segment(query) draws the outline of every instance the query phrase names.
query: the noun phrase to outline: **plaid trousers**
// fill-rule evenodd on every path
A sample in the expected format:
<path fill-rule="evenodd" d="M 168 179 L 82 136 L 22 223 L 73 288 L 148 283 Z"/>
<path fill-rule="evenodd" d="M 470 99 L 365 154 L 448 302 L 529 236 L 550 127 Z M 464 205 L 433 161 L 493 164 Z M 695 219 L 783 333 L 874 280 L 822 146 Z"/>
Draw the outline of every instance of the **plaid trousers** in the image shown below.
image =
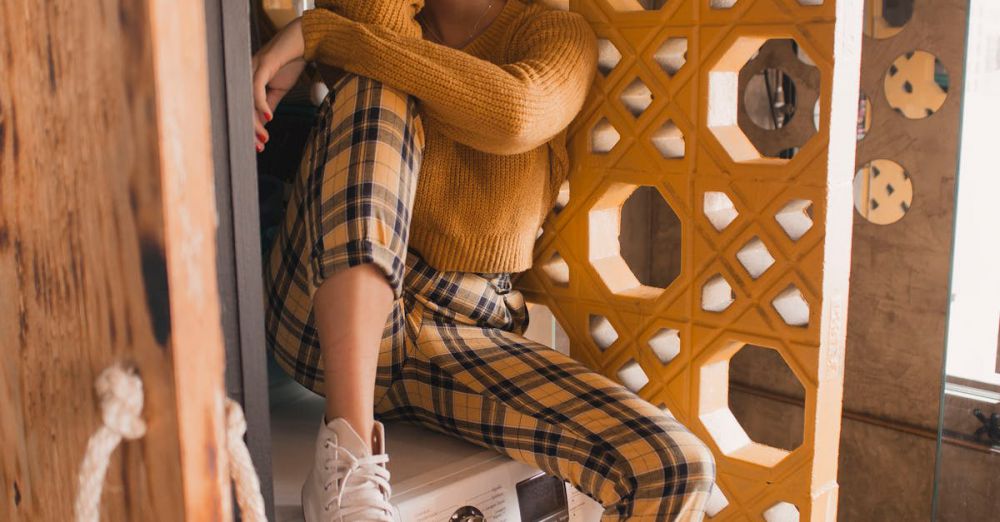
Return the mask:
<path fill-rule="evenodd" d="M 323 394 L 323 363 L 312 308 L 312 295 L 325 278 L 344 268 L 371 262 L 383 271 L 397 298 L 382 335 L 376 386 L 376 415 L 383 420 L 406 420 L 495 450 L 564 479 L 605 506 L 603 520 L 702 520 L 716 469 L 710 449 L 673 418 L 621 386 L 564 355 L 520 336 L 528 322 L 523 296 L 511 286 L 511 275 L 437 271 L 407 246 L 410 215 L 422 156 L 423 134 L 414 99 L 370 79 L 349 75 L 338 81 L 324 102 L 306 147 L 285 220 L 267 264 L 267 341 L 279 365 L 304 386 Z"/>

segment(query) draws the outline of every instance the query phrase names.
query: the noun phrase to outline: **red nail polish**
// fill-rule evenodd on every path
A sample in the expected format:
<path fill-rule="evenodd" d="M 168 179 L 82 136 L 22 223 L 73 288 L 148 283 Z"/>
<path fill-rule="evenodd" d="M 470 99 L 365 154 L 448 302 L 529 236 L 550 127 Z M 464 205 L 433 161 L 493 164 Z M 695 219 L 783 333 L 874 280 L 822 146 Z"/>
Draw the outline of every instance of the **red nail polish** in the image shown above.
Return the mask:
<path fill-rule="evenodd" d="M 256 145 L 255 146 L 256 150 L 258 153 L 262 152 L 263 148 L 263 146 L 258 144 Z"/>
<path fill-rule="evenodd" d="M 266 113 L 265 114 L 266 119 L 269 123 L 272 120 L 273 116 L 270 112 Z"/>

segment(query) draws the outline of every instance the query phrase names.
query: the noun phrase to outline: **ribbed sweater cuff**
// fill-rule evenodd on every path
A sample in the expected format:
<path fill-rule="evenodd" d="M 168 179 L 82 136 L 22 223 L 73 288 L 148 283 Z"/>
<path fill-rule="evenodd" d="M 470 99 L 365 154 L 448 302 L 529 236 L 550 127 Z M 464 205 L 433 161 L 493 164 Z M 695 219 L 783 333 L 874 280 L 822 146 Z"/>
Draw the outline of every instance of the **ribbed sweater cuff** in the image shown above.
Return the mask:
<path fill-rule="evenodd" d="M 302 30 L 304 42 L 304 50 L 303 57 L 308 61 L 314 61 L 320 44 L 326 39 L 334 35 L 337 29 L 346 27 L 346 19 L 325 9 L 315 8 L 304 12 L 302 18 Z"/>
<path fill-rule="evenodd" d="M 410 246 L 415 250 L 434 268 L 441 271 L 459 271 L 479 273 L 513 273 L 525 271 L 531 267 L 534 242 L 534 235 L 524 234 L 525 237 L 468 235 L 464 237 L 448 236 L 433 230 L 415 228 L 411 230 Z"/>

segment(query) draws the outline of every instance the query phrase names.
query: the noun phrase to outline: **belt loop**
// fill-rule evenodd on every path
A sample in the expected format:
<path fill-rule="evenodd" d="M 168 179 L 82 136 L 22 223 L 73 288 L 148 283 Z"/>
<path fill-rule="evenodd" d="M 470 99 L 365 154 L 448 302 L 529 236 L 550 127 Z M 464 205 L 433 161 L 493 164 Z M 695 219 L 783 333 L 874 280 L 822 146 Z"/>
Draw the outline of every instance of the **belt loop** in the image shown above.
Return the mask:
<path fill-rule="evenodd" d="M 489 285 L 494 288 L 499 295 L 505 295 L 509 293 L 512 288 L 510 273 L 500 273 L 498 274 L 483 274 L 483 276 L 487 278 Z"/>

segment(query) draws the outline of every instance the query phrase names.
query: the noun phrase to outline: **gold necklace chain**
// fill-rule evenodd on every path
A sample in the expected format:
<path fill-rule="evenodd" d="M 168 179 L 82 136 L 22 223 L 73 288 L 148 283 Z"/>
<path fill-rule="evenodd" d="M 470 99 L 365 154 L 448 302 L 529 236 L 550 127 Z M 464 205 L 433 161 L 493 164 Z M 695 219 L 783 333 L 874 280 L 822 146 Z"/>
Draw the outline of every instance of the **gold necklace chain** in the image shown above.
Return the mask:
<path fill-rule="evenodd" d="M 421 24 L 430 34 L 435 41 L 440 44 L 446 45 L 445 40 L 435 27 L 436 20 L 429 20 L 425 13 L 430 12 L 425 9 L 420 12 L 420 20 Z M 477 36 L 477 32 L 481 23 L 492 9 L 494 4 L 492 0 L 488 4 L 486 8 L 479 17 L 468 34 L 467 39 L 456 47 L 462 48 L 471 42 Z"/>

